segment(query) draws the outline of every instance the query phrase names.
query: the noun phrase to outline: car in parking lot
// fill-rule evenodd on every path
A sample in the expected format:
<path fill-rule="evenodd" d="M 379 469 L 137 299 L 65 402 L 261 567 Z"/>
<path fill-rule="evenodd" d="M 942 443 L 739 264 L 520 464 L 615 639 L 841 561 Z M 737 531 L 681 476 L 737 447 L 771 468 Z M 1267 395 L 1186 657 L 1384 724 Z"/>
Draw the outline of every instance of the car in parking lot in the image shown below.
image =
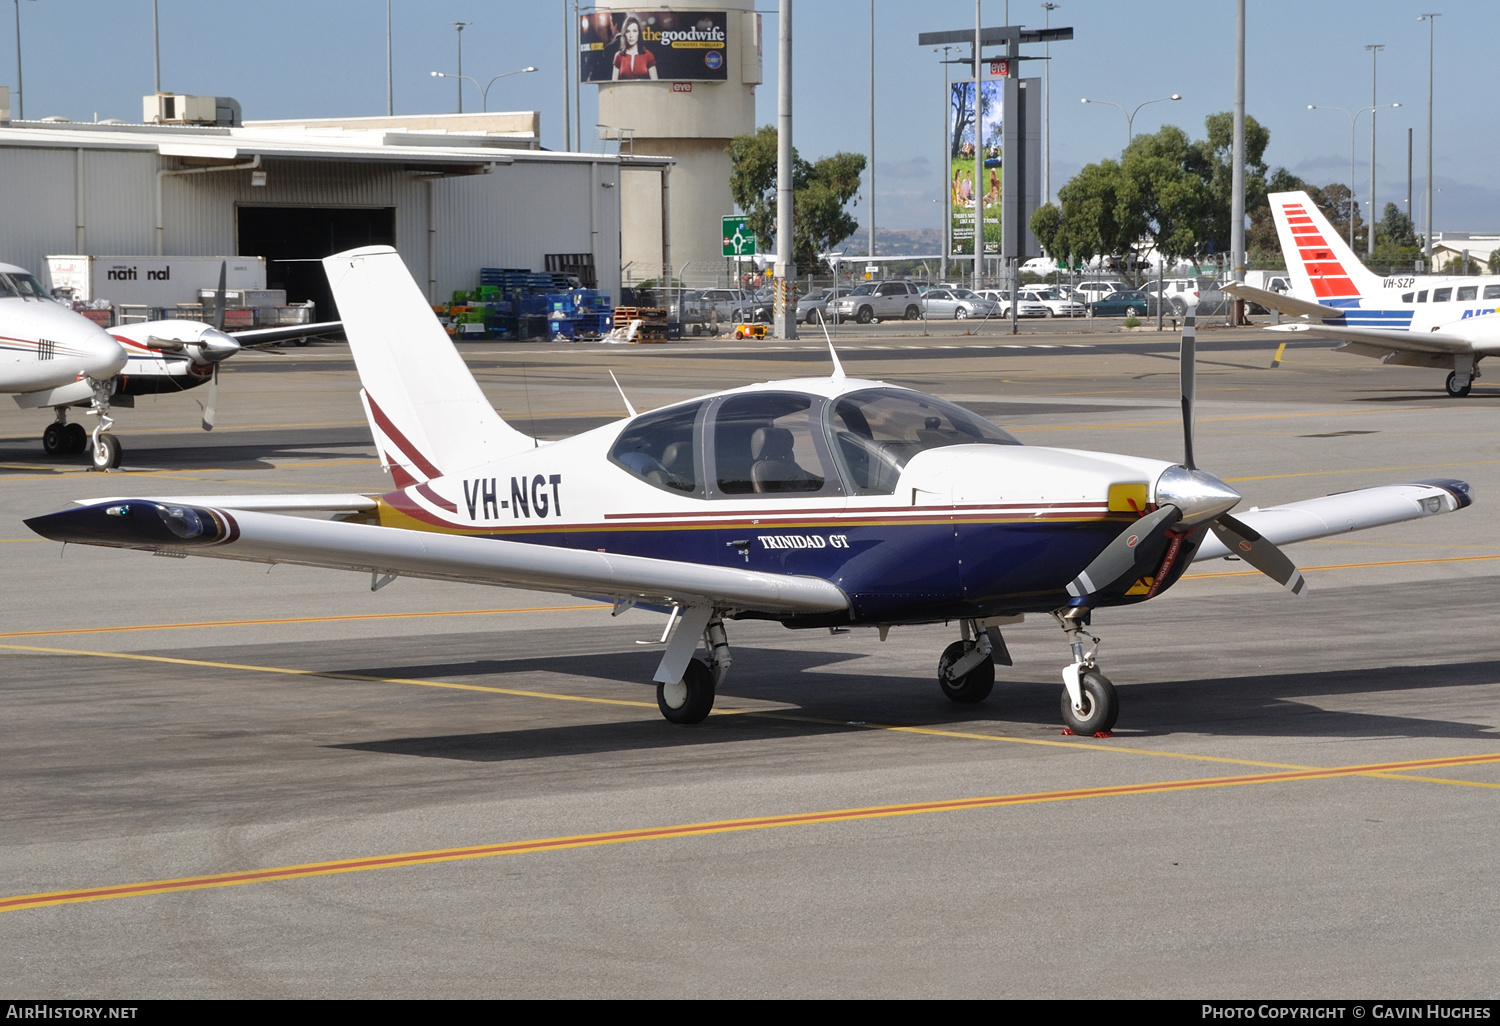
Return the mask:
<path fill-rule="evenodd" d="M 1150 310 L 1154 310 L 1152 303 L 1154 297 L 1150 297 L 1142 290 L 1113 291 L 1103 298 L 1090 301 L 1088 305 L 1089 311 L 1093 316 L 1144 316 Z"/>
<path fill-rule="evenodd" d="M 927 316 L 934 319 L 951 318 L 956 319 L 998 317 L 1000 306 L 992 300 L 966 289 L 931 288 L 922 296 L 922 304 Z"/>
<path fill-rule="evenodd" d="M 1087 311 L 1083 302 L 1066 296 L 1057 289 L 1024 289 L 1019 292 L 1022 299 L 1039 302 L 1046 306 L 1051 316 L 1064 316 L 1068 317 L 1085 316 Z"/>
<path fill-rule="evenodd" d="M 1027 296 L 1023 291 L 1017 303 L 1017 318 L 1039 317 L 1044 318 L 1050 315 L 1050 311 L 1045 303 Z M 996 317 L 1010 317 L 1010 300 L 1008 291 L 997 290 L 984 290 L 979 293 L 983 297 L 989 299 L 997 305 Z"/>
<path fill-rule="evenodd" d="M 820 323 L 828 317 L 827 306 L 833 294 L 833 289 L 824 288 L 813 290 L 797 299 L 796 318 L 799 323 Z"/>
<path fill-rule="evenodd" d="M 921 316 L 921 296 L 915 283 L 904 280 L 877 282 L 866 282 L 859 285 L 851 292 L 840 297 L 834 306 L 834 314 L 837 321 L 853 320 L 864 325 L 876 320 L 904 319 L 915 320 Z"/>

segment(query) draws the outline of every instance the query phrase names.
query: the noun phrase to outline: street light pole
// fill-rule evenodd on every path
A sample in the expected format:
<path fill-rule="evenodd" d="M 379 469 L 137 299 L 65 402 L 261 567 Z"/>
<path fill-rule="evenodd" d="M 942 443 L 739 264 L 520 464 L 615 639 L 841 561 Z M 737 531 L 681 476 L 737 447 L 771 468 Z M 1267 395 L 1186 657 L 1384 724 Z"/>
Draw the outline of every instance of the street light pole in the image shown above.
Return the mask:
<path fill-rule="evenodd" d="M 15 24 L 17 75 L 16 101 L 17 105 L 17 120 L 24 120 L 24 99 L 22 67 L 21 29 L 19 15 L 19 6 L 20 0 L 14 0 L 15 10 Z M 160 92 L 159 75 L 159 58 L 157 64 L 157 91 Z M 153 16 L 155 19 L 155 10 L 153 6 Z"/>
<path fill-rule="evenodd" d="M 462 73 L 462 31 L 473 23 L 454 22 L 449 24 L 457 29 L 457 74 L 451 77 L 457 78 L 457 113 L 463 113 L 462 100 L 462 81 L 464 77 Z"/>
<path fill-rule="evenodd" d="M 1082 97 L 1081 102 L 1086 104 L 1091 103 L 1104 104 L 1116 107 L 1127 119 L 1127 149 L 1133 138 L 1133 118 L 1144 106 L 1161 102 L 1178 101 L 1182 99 L 1181 95 L 1175 93 L 1168 97 L 1144 101 L 1136 106 L 1134 110 L 1128 111 L 1121 105 L 1112 101 L 1107 101 Z"/>
<path fill-rule="evenodd" d="M 392 43 L 391 0 L 387 0 L 386 7 L 387 51 L 387 116 L 393 116 L 393 78 Z"/>
<path fill-rule="evenodd" d="M 869 177 L 870 192 L 868 202 L 869 225 L 868 232 L 868 256 L 873 260 L 875 253 L 875 217 L 876 211 L 875 194 L 875 19 L 874 0 L 870 0 L 869 9 L 870 28 L 869 79 Z"/>
<path fill-rule="evenodd" d="M 1434 187 L 1432 178 L 1433 174 L 1433 80 L 1434 32 L 1435 20 L 1441 13 L 1424 13 L 1419 17 L 1419 21 L 1427 21 L 1429 25 L 1429 78 L 1427 134 L 1426 187 L 1425 222 L 1426 222 L 1424 256 L 1427 273 L 1432 273 L 1433 243 L 1433 203 Z"/>
<path fill-rule="evenodd" d="M 1374 108 L 1377 102 L 1376 90 L 1378 53 L 1386 47 L 1382 44 L 1371 44 L 1364 47 L 1372 55 L 1372 100 L 1370 140 L 1370 180 L 1369 201 L 1371 209 L 1369 220 L 1370 228 L 1367 234 L 1367 256 L 1373 256 L 1375 248 L 1375 236 L 1374 225 L 1376 221 L 1376 113 Z"/>
<path fill-rule="evenodd" d="M 944 169 L 945 182 L 944 215 L 942 234 L 942 262 L 940 272 L 940 278 L 947 281 L 951 242 L 952 204 L 953 187 L 952 182 L 951 143 L 948 131 L 950 115 L 951 93 L 948 58 L 952 46 L 943 46 L 944 87 L 943 92 L 943 156 L 941 164 Z M 938 52 L 935 47 L 932 52 Z"/>
<path fill-rule="evenodd" d="M 432 77 L 443 78 L 456 78 L 469 81 L 482 91 L 482 111 L 487 112 L 487 91 L 497 80 L 519 74 L 535 72 L 537 68 L 531 65 L 525 68 L 493 76 L 488 82 L 481 86 L 477 79 L 464 75 L 452 75 L 436 71 L 430 73 Z"/>
<path fill-rule="evenodd" d="M 1044 86 L 1043 97 L 1044 105 L 1043 140 L 1043 204 L 1051 203 L 1050 180 L 1050 41 L 1044 45 Z M 1044 11 L 1044 28 L 1050 28 L 1050 11 L 1060 8 L 1060 4 L 1053 2 L 1045 2 L 1041 4 Z"/>

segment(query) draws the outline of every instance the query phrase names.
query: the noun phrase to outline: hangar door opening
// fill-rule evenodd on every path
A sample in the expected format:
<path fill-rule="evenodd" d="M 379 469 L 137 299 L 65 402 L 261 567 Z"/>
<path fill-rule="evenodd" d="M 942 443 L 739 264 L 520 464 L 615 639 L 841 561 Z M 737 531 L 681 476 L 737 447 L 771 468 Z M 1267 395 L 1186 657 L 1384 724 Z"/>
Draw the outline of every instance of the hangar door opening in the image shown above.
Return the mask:
<path fill-rule="evenodd" d="M 339 317 L 322 265 L 313 261 L 341 251 L 367 245 L 395 245 L 395 208 L 351 208 L 239 206 L 238 211 L 238 255 L 266 257 L 268 289 L 286 289 L 288 302 L 298 303 L 310 300 L 316 303 L 315 318 L 322 321 Z"/>

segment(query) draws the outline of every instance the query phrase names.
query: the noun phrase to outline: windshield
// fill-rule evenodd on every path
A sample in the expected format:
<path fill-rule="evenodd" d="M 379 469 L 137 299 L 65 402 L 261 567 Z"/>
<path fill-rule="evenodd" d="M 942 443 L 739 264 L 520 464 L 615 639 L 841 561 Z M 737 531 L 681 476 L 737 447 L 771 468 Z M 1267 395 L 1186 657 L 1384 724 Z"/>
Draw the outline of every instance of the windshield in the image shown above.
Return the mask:
<path fill-rule="evenodd" d="M 854 494 L 891 494 L 896 488 L 902 469 L 913 456 L 928 449 L 964 444 L 1019 445 L 1019 441 L 976 414 L 930 395 L 893 388 L 874 388 L 851 393 L 830 403 L 825 414 L 825 430 L 841 466 L 849 491 Z"/>
<path fill-rule="evenodd" d="M 0 274 L 0 297 L 6 297 L 10 298 L 19 297 L 43 299 L 50 298 L 38 280 L 30 274 L 12 272 Z"/>
<path fill-rule="evenodd" d="M 858 286 L 851 292 L 846 294 L 853 296 L 860 296 L 873 294 L 876 286 L 871 283 L 865 283 Z"/>
<path fill-rule="evenodd" d="M 965 299 L 979 299 L 980 297 L 970 290 L 953 290 L 953 295 L 958 298 Z"/>

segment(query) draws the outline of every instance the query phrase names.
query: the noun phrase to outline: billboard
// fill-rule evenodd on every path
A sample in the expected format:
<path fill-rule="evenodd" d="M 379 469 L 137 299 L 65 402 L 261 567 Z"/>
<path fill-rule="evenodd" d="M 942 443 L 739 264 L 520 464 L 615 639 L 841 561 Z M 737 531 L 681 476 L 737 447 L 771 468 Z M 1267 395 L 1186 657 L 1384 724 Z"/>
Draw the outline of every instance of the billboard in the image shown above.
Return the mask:
<path fill-rule="evenodd" d="M 642 10 L 599 11 L 580 16 L 579 38 L 580 44 L 579 74 L 581 82 L 601 84 L 638 81 L 727 81 L 727 13 L 719 11 Z"/>
<path fill-rule="evenodd" d="M 984 81 L 981 85 L 979 113 L 975 112 L 975 83 L 971 81 L 954 83 L 951 88 L 948 110 L 948 155 L 946 185 L 950 194 L 949 253 L 961 255 L 974 253 L 975 206 L 982 208 L 984 253 L 1000 254 L 1001 248 L 1001 220 L 1004 173 L 1002 133 L 1004 121 L 1003 79 Z M 977 158 L 982 150 L 983 166 L 976 181 Z"/>

